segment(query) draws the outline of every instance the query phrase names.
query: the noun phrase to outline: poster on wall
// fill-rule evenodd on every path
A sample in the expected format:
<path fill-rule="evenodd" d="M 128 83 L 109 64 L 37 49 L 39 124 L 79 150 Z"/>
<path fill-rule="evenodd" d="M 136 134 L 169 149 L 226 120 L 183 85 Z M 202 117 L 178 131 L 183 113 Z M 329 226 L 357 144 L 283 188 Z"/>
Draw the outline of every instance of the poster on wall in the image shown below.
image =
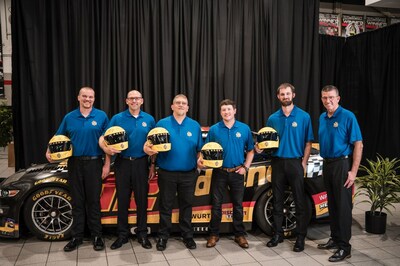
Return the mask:
<path fill-rule="evenodd" d="M 398 23 L 400 23 L 400 17 L 394 17 L 396 18 L 391 18 L 390 21 L 391 26 L 392 25 Z"/>
<path fill-rule="evenodd" d="M 342 25 L 342 36 L 347 37 L 356 35 L 360 33 L 364 32 L 364 20 L 363 16 L 355 15 L 343 15 L 342 20 L 341 27 Z"/>
<path fill-rule="evenodd" d="M 367 16 L 366 19 L 365 23 L 365 27 L 366 31 L 370 31 L 381 28 L 387 26 L 387 19 L 384 17 L 379 17 Z"/>
<path fill-rule="evenodd" d="M 334 36 L 338 36 L 339 34 L 339 18 L 338 14 L 323 13 L 319 13 L 319 33 L 322 34 Z"/>

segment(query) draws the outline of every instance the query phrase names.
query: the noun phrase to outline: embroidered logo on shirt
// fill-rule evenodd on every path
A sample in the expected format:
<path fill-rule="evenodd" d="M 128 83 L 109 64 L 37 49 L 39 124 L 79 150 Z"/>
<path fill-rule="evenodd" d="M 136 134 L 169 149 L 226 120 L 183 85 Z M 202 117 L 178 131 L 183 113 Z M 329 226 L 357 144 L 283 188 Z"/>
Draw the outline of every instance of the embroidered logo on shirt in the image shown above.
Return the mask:
<path fill-rule="evenodd" d="M 93 120 L 92 123 L 93 126 L 96 126 L 97 124 L 97 122 Z"/>
<path fill-rule="evenodd" d="M 142 122 L 142 127 L 147 127 L 147 123 L 146 122 Z"/>
<path fill-rule="evenodd" d="M 187 133 L 188 138 L 189 137 L 193 136 L 192 135 L 192 134 L 189 130 Z"/>
<path fill-rule="evenodd" d="M 236 135 L 237 138 L 240 138 L 241 137 L 241 133 L 239 132 L 237 132 Z"/>
<path fill-rule="evenodd" d="M 333 127 L 336 128 L 340 125 L 339 124 L 338 122 L 334 122 Z"/>
<path fill-rule="evenodd" d="M 297 127 L 298 126 L 297 122 L 292 122 L 292 127 Z"/>

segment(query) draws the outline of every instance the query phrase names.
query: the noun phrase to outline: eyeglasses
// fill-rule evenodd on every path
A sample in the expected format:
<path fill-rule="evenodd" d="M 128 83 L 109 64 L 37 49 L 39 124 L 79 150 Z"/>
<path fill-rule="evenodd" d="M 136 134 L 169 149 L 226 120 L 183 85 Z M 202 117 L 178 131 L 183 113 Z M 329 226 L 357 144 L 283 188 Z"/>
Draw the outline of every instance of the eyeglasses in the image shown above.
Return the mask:
<path fill-rule="evenodd" d="M 177 105 L 184 105 L 184 106 L 189 104 L 185 101 L 175 101 L 174 104 Z"/>
<path fill-rule="evenodd" d="M 335 100 L 334 99 L 337 97 L 339 96 L 324 96 L 320 98 L 324 101 L 330 100 L 329 101 Z"/>
<path fill-rule="evenodd" d="M 142 99 L 142 97 L 128 97 L 127 99 L 130 101 L 138 101 Z"/>

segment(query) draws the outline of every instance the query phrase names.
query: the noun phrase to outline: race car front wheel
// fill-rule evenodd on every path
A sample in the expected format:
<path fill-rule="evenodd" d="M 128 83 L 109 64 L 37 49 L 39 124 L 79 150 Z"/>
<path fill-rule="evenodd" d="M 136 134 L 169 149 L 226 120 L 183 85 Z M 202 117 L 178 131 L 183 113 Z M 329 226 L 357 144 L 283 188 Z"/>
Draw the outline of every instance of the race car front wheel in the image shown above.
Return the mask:
<path fill-rule="evenodd" d="M 272 236 L 274 232 L 273 225 L 273 197 L 272 188 L 269 188 L 257 201 L 255 209 L 255 219 L 258 226 L 265 234 Z M 295 204 L 293 194 L 290 190 L 285 191 L 284 204 L 284 210 L 283 208 L 284 217 L 282 225 L 285 238 L 289 238 L 295 236 L 296 220 Z M 310 199 L 306 195 L 306 213 L 305 217 L 307 224 L 310 222 L 312 214 L 312 204 Z"/>
<path fill-rule="evenodd" d="M 73 223 L 71 197 L 70 193 L 65 189 L 57 187 L 48 187 L 46 188 L 42 188 L 34 192 L 27 198 L 24 210 L 24 214 L 25 222 L 29 230 L 38 238 L 44 240 L 64 240 L 69 238 L 71 234 L 71 228 Z"/>

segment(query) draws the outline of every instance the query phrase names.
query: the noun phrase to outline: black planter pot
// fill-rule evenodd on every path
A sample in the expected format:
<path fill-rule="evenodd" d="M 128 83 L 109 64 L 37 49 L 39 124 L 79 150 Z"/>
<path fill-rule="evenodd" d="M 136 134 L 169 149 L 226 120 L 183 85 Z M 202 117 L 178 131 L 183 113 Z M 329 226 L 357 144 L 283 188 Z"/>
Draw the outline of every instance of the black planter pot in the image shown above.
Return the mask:
<path fill-rule="evenodd" d="M 365 214 L 365 230 L 370 233 L 377 234 L 383 234 L 386 232 L 387 214 L 382 212 L 380 216 L 378 211 L 374 213 L 370 211 L 366 211 Z"/>

